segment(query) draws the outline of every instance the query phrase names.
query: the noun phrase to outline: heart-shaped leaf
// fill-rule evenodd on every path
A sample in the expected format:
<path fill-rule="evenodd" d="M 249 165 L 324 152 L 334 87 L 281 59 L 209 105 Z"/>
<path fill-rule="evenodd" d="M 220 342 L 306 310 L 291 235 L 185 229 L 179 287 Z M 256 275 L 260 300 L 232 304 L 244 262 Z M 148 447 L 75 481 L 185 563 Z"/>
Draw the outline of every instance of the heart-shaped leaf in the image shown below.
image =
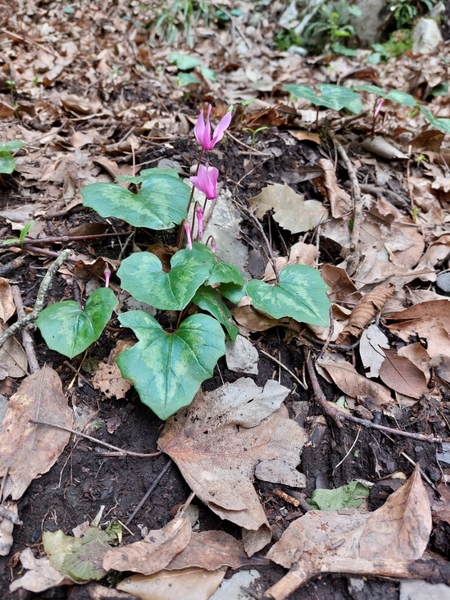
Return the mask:
<path fill-rule="evenodd" d="M 232 341 L 234 342 L 239 332 L 238 328 L 232 323 L 232 315 L 222 298 L 220 293 L 215 289 L 211 287 L 202 285 L 197 291 L 192 300 L 194 304 L 203 310 L 205 310 L 212 314 L 226 329 Z"/>
<path fill-rule="evenodd" d="M 216 262 L 206 283 L 207 285 L 212 286 L 218 283 L 229 283 L 234 284 L 240 286 L 244 286 L 244 279 L 242 274 L 240 270 L 236 267 L 228 263 L 222 262 Z"/>
<path fill-rule="evenodd" d="M 130 327 L 139 339 L 139 343 L 118 355 L 117 362 L 123 377 L 132 381 L 142 401 L 160 418 L 164 420 L 191 402 L 203 381 L 211 377 L 217 360 L 225 353 L 225 335 L 219 323 L 208 315 L 198 314 L 188 317 L 174 333 L 167 333 L 152 316 L 140 311 L 130 311 L 119 316 L 120 323 L 126 327 Z"/>
<path fill-rule="evenodd" d="M 327 286 L 322 279 L 318 271 L 308 266 L 295 264 L 286 266 L 280 273 L 280 280 L 277 285 L 272 286 L 258 280 L 252 280 L 247 285 L 247 294 L 251 298 L 253 306 L 277 319 L 285 317 L 290 317 L 300 322 L 321 326 L 328 326 L 330 302 L 326 294 Z"/>
<path fill-rule="evenodd" d="M 143 181 L 140 191 L 135 194 L 119 185 L 106 183 L 95 183 L 84 187 L 81 191 L 84 205 L 92 208 L 104 217 L 117 217 L 136 227 L 145 227 L 157 230 L 170 229 L 175 225 L 180 224 L 187 215 L 187 209 L 190 193 L 190 187 L 173 174 L 161 173 L 160 171 L 154 174 L 149 173 Z"/>
<path fill-rule="evenodd" d="M 10 152 L 0 150 L 0 174 L 10 174 L 14 171 L 15 167 L 15 162 L 13 157 Z"/>
<path fill-rule="evenodd" d="M 48 347 L 68 357 L 72 358 L 82 352 L 98 339 L 111 316 L 112 311 L 119 304 L 113 292 L 108 288 L 100 288 L 92 293 L 86 303 L 85 309 L 81 310 L 76 301 L 65 301 L 56 303 L 43 310 L 39 316 L 36 323 Z"/>
<path fill-rule="evenodd" d="M 191 300 L 199 287 L 205 282 L 216 262 L 215 256 L 210 249 L 200 243 L 194 243 L 192 250 L 186 249 L 181 250 L 174 254 L 171 260 L 171 270 L 167 273 L 163 271 L 161 262 L 157 256 L 147 252 L 135 253 L 123 261 L 118 271 L 122 287 L 137 299 L 159 309 L 170 310 L 183 310 Z"/>

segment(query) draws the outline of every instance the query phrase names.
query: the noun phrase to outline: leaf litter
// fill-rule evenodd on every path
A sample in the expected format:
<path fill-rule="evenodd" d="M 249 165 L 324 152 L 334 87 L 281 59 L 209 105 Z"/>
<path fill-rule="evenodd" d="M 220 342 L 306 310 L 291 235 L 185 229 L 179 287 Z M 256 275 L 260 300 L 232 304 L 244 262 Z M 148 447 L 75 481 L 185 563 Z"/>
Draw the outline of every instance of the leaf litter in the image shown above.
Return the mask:
<path fill-rule="evenodd" d="M 20 230 L 31 218 L 37 221 L 33 236 L 70 236 L 68 228 L 86 224 L 78 216 L 81 202 L 78 192 L 85 184 L 109 181 L 118 174 L 135 175 L 143 161 L 159 161 L 165 152 L 189 170 L 192 161 L 177 136 L 188 135 L 202 99 L 218 98 L 212 117 L 219 120 L 230 103 L 240 112 L 231 135 L 239 135 L 239 128 L 269 126 L 242 155 L 243 171 L 232 171 L 210 221 L 229 261 L 246 267 L 248 244 L 260 253 L 268 282 L 273 282 L 275 273 L 262 241 L 231 203 L 241 189 L 269 232 L 278 270 L 293 263 L 319 267 L 331 293 L 333 327 L 305 327 L 284 319 L 269 319 L 249 305 L 233 310 L 244 335 L 261 343 L 279 361 L 299 343 L 319 350 L 317 339 L 328 346 L 317 365 L 335 387 L 328 400 L 335 400 L 342 391 L 348 404 L 395 429 L 399 425 L 413 436 L 408 451 L 428 475 L 428 492 L 434 495 L 434 548 L 445 555 L 442 530 L 449 508 L 447 462 L 437 470 L 432 457 L 417 450 L 416 430 L 448 437 L 447 416 L 450 344 L 448 301 L 434 283 L 439 272 L 448 269 L 449 239 L 448 140 L 434 129 L 425 129 L 422 113 L 412 116 L 404 105 L 384 103 L 383 123 L 367 153 L 352 146 L 348 156 L 361 174 L 361 225 L 357 242 L 359 259 L 354 272 L 346 271 L 354 237 L 348 223 L 354 216 L 355 189 L 330 144 L 320 133 L 304 128 L 308 120 L 332 116 L 331 126 L 342 127 L 336 113 L 309 111 L 301 101 L 291 105 L 279 92 L 268 100 L 264 91 L 280 90 L 284 83 L 329 82 L 343 73 L 351 86 L 362 58 L 336 57 L 318 59 L 312 70 L 299 55 L 276 52 L 264 44 L 276 21 L 263 14 L 258 28 L 250 20 L 254 7 L 243 1 L 241 18 L 233 18 L 233 27 L 217 30 L 215 43 L 209 34 L 198 36 L 195 53 L 216 72 L 216 81 L 209 81 L 194 67 L 201 85 L 180 112 L 181 100 L 193 87 L 178 86 L 167 46 L 150 47 L 147 10 L 133 3 L 135 23 L 123 18 L 124 2 L 108 9 L 108 25 L 98 32 L 94 7 L 74 8 L 74 14 L 49 2 L 43 20 L 29 20 L 27 12 L 34 3 L 17 3 L 14 16 L 7 13 L 8 26 L 0 32 L 9 74 L 20 94 L 0 93 L 2 140 L 23 140 L 27 145 L 16 155 L 18 191 L 1 206 L 4 223 Z M 297 495 L 306 483 L 309 493 L 353 480 L 352 468 L 373 482 L 397 469 L 412 472 L 411 460 L 399 464 L 395 448 L 388 457 L 382 448 L 372 449 L 372 437 L 363 438 L 376 463 L 374 470 L 356 460 L 364 450 L 353 430 L 340 440 L 324 469 L 332 479 L 321 483 L 318 475 L 300 473 L 312 447 L 315 474 L 326 439 L 320 435 L 334 425 L 314 420 L 299 406 L 296 421 L 289 418 L 297 383 L 262 355 L 253 374 L 259 386 L 244 378 L 198 395 L 192 405 L 167 422 L 158 444 L 175 461 L 188 484 L 215 514 L 242 527 L 242 541 L 221 531 L 191 532 L 191 541 L 154 575 L 126 577 L 119 586 L 143 598 L 167 582 L 168 598 L 209 596 L 225 575 L 222 566 L 238 568 L 278 530 L 299 528 L 287 550 L 297 562 L 282 562 L 287 569 L 301 565 L 309 575 L 331 572 L 401 577 L 416 577 L 411 562 L 421 557 L 430 538 L 431 523 L 425 492 L 417 467 L 407 482 L 376 511 L 345 514 L 310 511 L 288 527 L 286 503 L 277 502 L 273 486 L 284 486 Z M 45 477 L 69 440 L 69 432 L 27 422 L 33 417 L 71 428 L 71 414 L 57 374 L 48 366 L 24 379 L 18 391 L 14 381 L 27 375 L 26 352 L 14 337 L 2 348 L 14 362 L 0 356 L 1 393 L 12 397 L 0 435 L 4 515 L 18 514 L 17 501 Z M 448 80 L 448 66 L 436 56 L 405 56 L 383 65 L 382 86 L 416 93 L 424 82 L 433 87 Z M 68 583 L 67 579 L 27 547 L 20 560 L 36 580 L 28 589 L 38 592 Z M 104 352 L 92 380 L 102 397 L 123 398 L 128 383 L 116 377 Z M 100 268 L 88 274 L 84 283 L 101 280 L 104 261 L 118 259 L 117 245 L 99 247 L 87 239 L 74 247 L 84 262 L 101 260 Z M 2 280 L 0 300 L 3 328 L 14 316 L 8 280 Z M 103 550 L 139 562 L 148 550 L 147 535 L 134 556 L 133 544 Z M 6 557 L 13 543 L 13 521 L 4 516 L 0 522 L 0 545 Z M 345 148 L 359 126 L 367 139 L 371 124 L 361 116 L 355 128 L 339 130 Z M 448 98 L 436 97 L 432 102 L 436 115 L 449 117 Z M 292 126 L 294 153 L 284 160 L 292 148 L 279 128 Z M 46 258 L 40 245 L 28 254 L 40 266 Z M 32 267 L 22 279 L 23 292 L 36 280 Z M 227 409 L 222 406 L 234 385 L 238 392 Z M 64 377 L 64 391 L 84 395 Z M 148 536 L 161 535 L 165 525 L 159 521 Z M 406 122 L 411 131 L 406 141 L 398 131 Z M 75 386 L 83 386 L 80 363 L 76 362 L 78 373 Z M 423 153 L 423 162 L 413 160 L 411 150 Z M 280 541 L 265 555 L 274 560 Z M 275 343 L 270 332 L 276 327 L 282 339 Z M 288 364 L 301 377 L 297 358 Z M 298 402 L 311 406 L 309 391 Z M 279 2 L 265 9 L 276 16 Z M 69 266 L 63 287 L 75 273 Z M 217 162 L 232 161 L 218 151 Z M 209 588 L 205 583 L 208 569 L 213 577 Z M 293 573 L 294 584 L 307 582 Z M 374 67 L 372 76 L 380 78 L 381 69 Z M 410 81 L 411 68 L 421 76 Z M 395 528 L 385 515 L 395 515 Z M 257 96 L 253 104 L 239 104 Z M 276 375 L 287 385 L 275 384 Z M 21 538 L 21 550 L 30 540 Z M 19 590 L 20 579 L 10 589 Z"/>

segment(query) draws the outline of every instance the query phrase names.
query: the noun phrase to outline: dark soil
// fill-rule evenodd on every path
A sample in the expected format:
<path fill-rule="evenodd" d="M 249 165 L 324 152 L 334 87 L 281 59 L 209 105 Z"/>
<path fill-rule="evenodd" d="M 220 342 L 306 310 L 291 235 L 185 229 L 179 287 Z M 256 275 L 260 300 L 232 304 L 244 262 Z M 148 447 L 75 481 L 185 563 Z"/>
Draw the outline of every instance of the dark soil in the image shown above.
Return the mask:
<path fill-rule="evenodd" d="M 20 503 L 19 513 L 24 525 L 14 529 L 14 546 L 9 556 L 0 560 L 0 598 L 68 598 L 69 589 L 58 588 L 41 595 L 19 593 L 8 595 L 9 582 L 20 575 L 19 553 L 29 545 L 37 556 L 42 551 L 41 532 L 61 529 L 68 534 L 78 525 L 95 517 L 101 505 L 105 505 L 104 518 L 125 522 L 169 460 L 165 455 L 149 458 L 106 456 L 103 448 L 83 438 L 73 438 L 51 471 L 32 482 Z M 304 449 L 300 469 L 307 477 L 306 498 L 318 487 L 337 487 L 355 479 L 378 482 L 381 477 L 396 471 L 411 472 L 413 467 L 404 455 L 419 463 L 432 482 L 441 477 L 435 459 L 435 447 L 406 438 L 391 439 L 378 431 L 362 429 L 356 442 L 357 426 L 347 425 L 339 432 L 322 418 L 310 392 L 299 388 L 287 373 L 262 355 L 259 373 L 254 379 L 261 385 L 274 376 L 293 391 L 288 398 L 287 405 L 309 434 L 310 440 Z M 59 373 L 71 402 L 81 406 L 86 405 L 98 411 L 91 435 L 121 448 L 144 453 L 155 452 L 163 423 L 140 402 L 134 391 L 129 392 L 127 401 L 105 400 L 81 379 L 69 390 L 74 374 L 64 363 L 64 358 L 48 350 L 36 331 L 35 338 L 40 365 L 47 363 Z M 316 146 L 307 142 L 286 145 L 279 131 L 266 131 L 258 136 L 256 150 L 280 149 L 281 154 L 275 158 L 253 154 L 241 155 L 242 148 L 230 139 L 211 157 L 211 163 L 219 167 L 222 179 L 242 203 L 269 183 L 288 181 L 293 188 L 317 199 L 321 197 L 313 182 L 293 183 L 299 166 L 315 163 L 320 154 Z M 154 529 L 164 526 L 189 495 L 190 491 L 174 463 L 129 526 L 134 538 L 124 530 L 124 542 L 139 540 L 141 525 Z M 399 595 L 397 582 L 360 580 L 361 585 L 346 576 L 327 576 L 314 581 L 291 596 L 298 600 L 330 600 L 397 599 Z M 297 491 L 281 486 L 255 482 L 276 539 L 301 512 L 272 493 L 276 487 L 292 494 Z M 254 335 L 254 342 L 274 356 L 280 351 L 280 359 L 289 369 L 300 374 L 303 362 L 302 350 L 282 328 Z M 403 412 L 397 424 L 382 416 L 382 423 L 438 435 L 443 425 L 441 415 L 431 416 L 419 405 Z M 138 160 L 142 162 L 164 157 L 176 160 L 188 170 L 195 161 L 197 151 L 191 138 L 172 142 L 173 150 L 155 144 Z M 25 304 L 32 306 L 42 272 L 40 257 L 29 256 L 27 266 L 14 273 L 14 280 L 20 284 Z M 115 321 L 89 352 L 95 361 L 106 360 L 120 332 Z M 200 503 L 200 529 L 224 529 L 238 536 L 235 526 L 222 521 Z M 287 232 L 281 231 L 269 217 L 264 224 L 270 229 L 275 249 L 283 252 L 283 242 L 289 247 L 294 240 Z M 257 569 L 261 572 L 261 589 L 266 589 L 286 573 L 281 567 L 271 564 Z M 226 381 L 234 381 L 239 375 L 228 371 L 222 358 L 213 379 L 204 384 L 205 389 L 214 389 Z M 97 256 L 118 256 L 117 244 L 105 240 L 89 244 Z M 70 286 L 57 276 L 49 295 L 54 300 L 72 296 Z M 244 221 L 242 225 L 243 236 L 259 251 L 262 243 L 252 224 Z M 378 485 L 373 488 L 369 507 L 372 511 L 385 500 L 390 491 Z M 84 210 L 72 215 L 66 223 L 67 229 L 89 222 L 95 217 Z M 0 392 L 9 396 L 19 383 L 8 380 L 0 383 Z M 330 401 L 338 397 L 337 390 L 322 381 Z M 48 234 L 58 230 L 58 223 L 49 224 Z M 127 230 L 126 226 L 116 221 L 116 230 Z M 86 249 L 84 243 L 72 248 Z M 79 367 L 76 358 L 71 363 Z"/>

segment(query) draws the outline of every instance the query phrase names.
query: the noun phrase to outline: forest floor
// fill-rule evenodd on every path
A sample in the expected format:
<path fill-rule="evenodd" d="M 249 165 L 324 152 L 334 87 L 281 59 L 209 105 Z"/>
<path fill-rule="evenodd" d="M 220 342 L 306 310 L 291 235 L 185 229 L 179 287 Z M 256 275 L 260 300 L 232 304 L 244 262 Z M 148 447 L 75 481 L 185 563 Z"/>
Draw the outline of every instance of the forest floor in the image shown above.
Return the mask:
<path fill-rule="evenodd" d="M 0 417 L 7 425 L 0 432 L 0 597 L 21 600 L 32 598 L 141 598 L 237 600 L 256 598 L 322 600 L 429 598 L 434 589 L 449 597 L 450 471 L 450 147 L 446 135 L 411 107 L 385 100 L 374 123 L 374 95 L 362 94 L 364 111 L 356 116 L 313 106 L 282 91 L 285 84 L 372 84 L 409 93 L 436 117 L 450 118 L 449 97 L 429 93 L 449 80 L 450 51 L 447 43 L 434 55 L 405 55 L 377 65 L 367 63 L 367 55 L 307 57 L 275 51 L 270 43 L 282 3 L 262 6 L 240 1 L 242 13 L 225 26 L 203 24 L 195 29 L 195 48 L 189 48 L 181 35 L 169 44 L 154 38 L 147 24 L 152 13 L 138 2 L 110 1 L 98 6 L 84 0 L 70 5 L 58 1 L 18 0 L 13 7 L 1 1 L 0 142 L 20 140 L 25 144 L 15 155 L 15 172 L 0 179 L 0 239 L 11 240 L 32 220 L 26 239 L 0 248 L 0 315 L 5 329 L 34 308 L 42 279 L 63 248 L 71 249 L 70 259 L 53 275 L 44 304 L 75 298 L 84 302 L 96 282 L 103 282 L 106 263 L 112 269 L 111 286 L 120 304 L 99 340 L 71 361 L 48 347 L 36 328 L 29 343 L 17 331 L 0 352 Z M 103 218 L 83 205 L 80 189 L 91 183 L 113 181 L 119 175 L 137 175 L 142 168 L 172 167 L 187 179 L 199 156 L 193 129 L 201 109 L 210 104 L 214 123 L 233 105 L 233 120 L 224 140 L 211 153 L 210 163 L 220 170 L 221 193 L 206 219 L 215 232 L 218 255 L 242 268 L 250 279 L 266 276 L 271 257 L 319 269 L 330 290 L 332 328 L 307 328 L 291 320 L 271 321 L 247 305 L 232 311 L 241 336 L 258 352 L 252 363 L 243 355 L 232 361 L 229 349 L 192 405 L 164 424 L 113 369 L 117 349 L 136 340 L 130 330 L 121 327 L 116 315 L 133 306 L 114 273 L 124 255 L 172 241 L 143 230 L 132 231 L 121 219 Z M 96 567 L 98 575 L 73 582 L 59 560 L 44 550 L 43 534 L 54 531 L 79 540 L 97 526 L 103 533 L 108 526 L 121 529 L 120 546 L 131 551 L 104 562 L 107 549 L 100 544 L 81 557 L 60 538 L 57 552 Z M 261 395 L 271 381 L 285 400 L 264 415 L 255 405 L 254 447 L 246 447 L 239 424 L 225 422 L 214 407 L 226 393 Z M 349 484 L 356 486 L 345 499 L 333 497 L 328 507 L 313 512 L 305 501 L 320 490 L 335 490 Z M 52 401 L 60 398 L 75 434 L 29 422 L 29 418 L 55 424 Z M 280 455 L 270 477 L 258 474 L 258 446 L 261 442 Z M 237 514 L 263 519 L 252 543 Z M 174 51 L 198 59 L 199 65 L 187 71 L 171 55 Z M 286 547 L 275 546 L 289 526 L 298 526 L 297 541 L 284 537 Z M 156 595 L 151 586 L 165 579 L 173 586 L 165 595 Z M 213 499 L 216 487 L 228 502 L 242 508 L 229 510 Z M 297 463 L 286 468 L 291 449 L 297 448 Z M 187 518 L 190 532 L 184 545 L 179 541 Z M 210 407 L 210 420 L 202 421 L 202 404 Z M 321 203 L 318 216 L 306 199 Z M 244 572 L 234 589 L 223 587 Z M 34 351 L 40 371 L 28 365 Z M 210 481 L 210 489 L 196 488 L 199 481 Z M 201 66 L 215 71 L 208 79 Z"/>

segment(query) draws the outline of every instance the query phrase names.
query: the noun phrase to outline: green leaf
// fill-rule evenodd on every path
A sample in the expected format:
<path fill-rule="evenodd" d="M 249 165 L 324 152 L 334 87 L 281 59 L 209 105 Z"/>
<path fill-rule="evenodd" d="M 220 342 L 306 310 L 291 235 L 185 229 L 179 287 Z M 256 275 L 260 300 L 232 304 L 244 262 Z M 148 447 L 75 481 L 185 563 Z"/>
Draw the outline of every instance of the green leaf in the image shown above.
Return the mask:
<path fill-rule="evenodd" d="M 0 151 L 6 151 L 10 152 L 21 148 L 25 145 L 24 142 L 17 140 L 12 140 L 14 141 L 4 142 L 0 142 Z"/>
<path fill-rule="evenodd" d="M 82 352 L 98 339 L 111 316 L 113 309 L 119 304 L 113 292 L 108 288 L 100 288 L 93 292 L 87 301 L 84 311 L 80 309 L 76 301 L 65 301 L 56 303 L 44 309 L 39 316 L 36 323 L 48 347 L 70 358 L 74 357 Z"/>
<path fill-rule="evenodd" d="M 274 286 L 269 285 L 259 280 L 252 280 L 247 285 L 247 293 L 256 309 L 264 312 L 277 319 L 289 317 L 301 322 L 319 326 L 327 326 L 329 322 L 329 312 L 330 302 L 326 294 L 327 286 L 322 279 L 318 271 L 308 266 L 295 264 L 286 266 L 280 273 L 280 282 Z"/>
<path fill-rule="evenodd" d="M 169 57 L 169 62 L 176 65 L 180 70 L 184 71 L 188 71 L 195 68 L 201 64 L 199 59 L 193 56 L 189 55 L 185 55 L 173 52 Z"/>
<path fill-rule="evenodd" d="M 334 110 L 339 111 L 344 108 L 356 114 L 362 112 L 362 105 L 360 96 L 353 89 L 333 84 L 317 84 L 322 93 L 320 97 L 320 104 Z"/>
<path fill-rule="evenodd" d="M 127 182 L 136 184 L 140 184 L 152 177 L 160 175 L 164 175 L 171 176 L 179 180 L 179 175 L 177 171 L 170 167 L 157 167 L 159 168 L 154 168 L 142 170 L 139 176 L 131 176 L 121 175 L 117 176 L 116 181 L 123 182 Z"/>
<path fill-rule="evenodd" d="M 231 283 L 240 286 L 244 286 L 244 279 L 242 274 L 240 270 L 236 267 L 228 263 L 222 262 L 218 262 L 214 265 L 208 280 L 206 281 L 206 285 L 212 286 L 218 283 Z"/>
<path fill-rule="evenodd" d="M 231 283 L 225 283 L 220 285 L 218 289 L 222 296 L 223 296 L 235 304 L 237 304 L 243 297 L 247 295 L 247 284 L 245 281 L 243 285 L 238 285 Z"/>
<path fill-rule="evenodd" d="M 70 577 L 76 581 L 98 580 L 104 577 L 106 573 L 102 566 L 103 557 L 110 548 L 109 542 L 115 537 L 108 533 L 95 527 L 90 527 L 82 538 L 77 538 L 66 535 L 60 530 L 54 532 L 44 531 L 43 536 L 44 551 L 48 554 L 51 566 L 62 574 Z"/>
<path fill-rule="evenodd" d="M 422 106 L 419 107 L 421 111 L 425 117 L 430 123 L 432 126 L 447 134 L 450 134 L 450 119 L 446 118 L 436 118 L 429 110 Z"/>
<path fill-rule="evenodd" d="M 312 497 L 308 501 L 312 508 L 325 511 L 338 510 L 344 508 L 358 508 L 369 495 L 369 488 L 357 481 L 353 481 L 348 484 L 332 490 L 324 489 L 317 489 L 313 492 Z"/>
<path fill-rule="evenodd" d="M 117 362 L 123 377 L 132 381 L 141 399 L 160 419 L 165 420 L 181 408 L 190 404 L 203 381 L 211 377 L 217 360 L 225 353 L 225 336 L 221 326 L 215 319 L 207 315 L 199 314 L 188 317 L 174 333 L 167 333 L 152 316 L 140 311 L 131 311 L 119 316 L 120 323 L 125 327 L 131 328 L 139 339 L 139 343 L 118 355 Z"/>
<path fill-rule="evenodd" d="M 410 107 L 414 107 L 418 104 L 413 96 L 407 93 L 403 92 L 399 90 L 391 90 L 385 97 L 385 99 L 406 106 Z"/>
<path fill-rule="evenodd" d="M 15 162 L 13 157 L 10 152 L 0 150 L 0 174 L 10 174 L 14 171 L 15 167 Z"/>
<path fill-rule="evenodd" d="M 181 86 L 186 86 L 192 84 L 201 84 L 201 80 L 198 77 L 191 73 L 187 72 L 180 72 L 177 76 L 177 84 Z"/>
<path fill-rule="evenodd" d="M 383 89 L 378 86 L 370 84 L 361 84 L 363 85 L 358 85 L 353 88 L 356 91 L 366 91 L 366 92 L 375 94 L 378 96 L 382 97 L 386 97 L 386 94 Z"/>
<path fill-rule="evenodd" d="M 136 253 L 127 258 L 123 261 L 117 273 L 121 280 L 122 287 L 137 299 L 159 309 L 170 310 L 183 310 L 193 297 L 198 288 L 207 280 L 216 262 L 215 255 L 206 246 L 194 242 L 192 250 L 186 249 L 181 250 L 174 254 L 171 260 L 171 270 L 167 273 L 162 270 L 162 264 L 158 257 L 148 252 Z"/>
<path fill-rule="evenodd" d="M 199 69 L 202 75 L 208 80 L 212 82 L 216 82 L 217 80 L 216 74 L 215 74 L 214 70 L 211 69 L 207 67 L 200 67 Z"/>
<path fill-rule="evenodd" d="M 193 303 L 203 310 L 205 310 L 212 314 L 226 329 L 228 334 L 232 341 L 234 342 L 239 332 L 238 328 L 232 323 L 232 315 L 222 298 L 220 293 L 215 289 L 208 286 L 200 286 L 192 300 Z"/>
<path fill-rule="evenodd" d="M 135 194 L 116 184 L 96 183 L 85 186 L 81 191 L 84 205 L 94 209 L 103 217 L 116 217 L 136 227 L 145 227 L 156 230 L 168 229 L 181 223 L 187 215 L 187 207 L 189 202 L 190 188 L 187 184 L 172 175 L 159 173 L 143 180 L 141 190 Z"/>
<path fill-rule="evenodd" d="M 320 97 L 316 93 L 313 88 L 305 85 L 287 84 L 283 88 L 283 90 L 288 92 L 292 95 L 297 98 L 301 98 L 305 99 L 314 104 L 320 104 Z"/>

